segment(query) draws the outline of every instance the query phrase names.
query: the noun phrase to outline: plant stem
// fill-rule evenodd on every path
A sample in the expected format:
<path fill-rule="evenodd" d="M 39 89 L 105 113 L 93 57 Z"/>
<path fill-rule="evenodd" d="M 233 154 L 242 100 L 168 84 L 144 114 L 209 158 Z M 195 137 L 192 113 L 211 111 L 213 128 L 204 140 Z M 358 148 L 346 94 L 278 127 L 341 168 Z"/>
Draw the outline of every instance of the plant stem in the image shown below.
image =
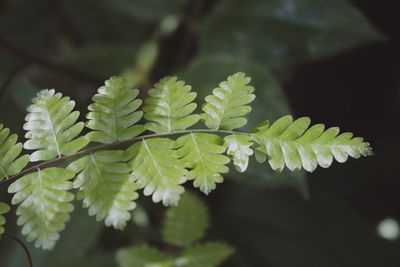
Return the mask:
<path fill-rule="evenodd" d="M 31 255 L 28 248 L 27 247 L 24 242 L 17 237 L 12 235 L 7 234 L 3 234 L 5 235 L 3 236 L 13 240 L 19 244 L 23 250 L 26 256 L 27 260 L 29 264 L 28 266 L 31 267 L 33 267 L 33 263 Z"/>
<path fill-rule="evenodd" d="M 187 134 L 194 133 L 210 133 L 230 135 L 230 134 L 249 135 L 249 133 L 233 131 L 226 130 L 204 129 L 190 129 L 188 130 L 184 130 L 172 132 L 160 133 L 150 134 L 139 136 L 134 137 L 130 139 L 109 144 L 104 144 L 95 146 L 75 153 L 70 155 L 64 156 L 59 157 L 52 160 L 45 161 L 25 169 L 17 174 L 6 179 L 0 182 L 0 186 L 3 184 L 14 181 L 29 173 L 41 168 L 51 166 L 68 159 L 72 159 L 77 157 L 86 155 L 100 150 L 109 149 L 113 147 L 134 143 L 143 140 L 151 138 L 162 137 L 177 135 Z"/>
<path fill-rule="evenodd" d="M 99 77 L 94 77 L 87 73 L 84 73 L 78 70 L 65 65 L 60 64 L 57 62 L 52 61 L 30 53 L 19 48 L 10 43 L 6 39 L 0 38 L 0 50 L 12 55 L 22 60 L 26 63 L 34 64 L 48 70 L 56 72 L 60 74 L 68 76 L 80 81 L 88 83 L 97 86 L 102 79 Z"/>

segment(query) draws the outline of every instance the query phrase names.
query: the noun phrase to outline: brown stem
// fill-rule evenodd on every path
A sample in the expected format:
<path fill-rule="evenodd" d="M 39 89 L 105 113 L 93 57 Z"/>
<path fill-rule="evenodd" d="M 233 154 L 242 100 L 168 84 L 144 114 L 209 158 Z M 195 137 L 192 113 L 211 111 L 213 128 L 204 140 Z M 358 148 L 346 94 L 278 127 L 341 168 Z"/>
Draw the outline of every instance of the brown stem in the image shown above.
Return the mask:
<path fill-rule="evenodd" d="M 150 134 L 134 137 L 130 139 L 109 144 L 104 144 L 92 147 L 85 150 L 82 150 L 76 153 L 66 156 L 59 157 L 52 160 L 42 162 L 26 169 L 17 174 L 6 179 L 0 182 L 0 186 L 3 184 L 14 181 L 29 173 L 41 168 L 51 166 L 55 164 L 63 161 L 67 159 L 70 159 L 85 155 L 101 150 L 132 143 L 146 139 L 158 137 L 162 137 L 176 135 L 186 134 L 194 132 L 201 133 L 216 133 L 229 135 L 230 134 L 249 135 L 248 133 L 232 131 L 225 130 L 205 129 L 189 129 L 191 130 L 186 130 L 171 132 L 154 134 Z"/>
<path fill-rule="evenodd" d="M 29 63 L 35 64 L 45 69 L 59 73 L 68 76 L 72 77 L 78 80 L 92 84 L 97 86 L 102 79 L 98 77 L 94 77 L 86 73 L 81 72 L 75 69 L 40 57 L 23 50 L 15 46 L 6 40 L 0 37 L 0 49 L 18 58 L 23 60 L 24 62 Z"/>
<path fill-rule="evenodd" d="M 23 250 L 25 254 L 29 265 L 28 265 L 29 267 L 33 267 L 33 263 L 31 255 L 28 248 L 27 247 L 22 240 L 15 236 L 7 234 L 3 234 L 5 235 L 3 236 L 13 240 L 18 243 Z"/>

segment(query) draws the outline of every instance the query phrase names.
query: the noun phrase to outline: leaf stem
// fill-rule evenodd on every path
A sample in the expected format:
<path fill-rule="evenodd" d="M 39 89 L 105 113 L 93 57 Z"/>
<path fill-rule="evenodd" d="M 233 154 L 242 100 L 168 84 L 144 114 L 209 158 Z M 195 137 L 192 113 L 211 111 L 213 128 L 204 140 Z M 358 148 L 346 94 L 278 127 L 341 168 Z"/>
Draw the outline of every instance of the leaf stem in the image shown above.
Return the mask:
<path fill-rule="evenodd" d="M 91 84 L 97 86 L 102 79 L 100 77 L 96 77 L 92 76 L 87 73 L 83 73 L 80 71 L 70 67 L 66 65 L 59 64 L 58 62 L 50 61 L 49 59 L 45 59 L 39 56 L 32 54 L 17 47 L 3 38 L 0 38 L 0 50 L 12 55 L 22 60 L 26 64 L 33 64 L 38 66 L 44 69 L 52 71 L 64 75 L 69 76 L 77 80 Z"/>
<path fill-rule="evenodd" d="M 22 240 L 15 236 L 7 234 L 3 234 L 5 235 L 3 236 L 13 240 L 19 244 L 23 250 L 26 256 L 27 260 L 29 264 L 28 266 L 31 267 L 33 267 L 33 263 L 31 255 L 28 248 Z"/>
<path fill-rule="evenodd" d="M 97 151 L 134 143 L 140 141 L 151 138 L 162 137 L 195 133 L 211 133 L 228 135 L 233 134 L 246 135 L 250 135 L 249 133 L 234 131 L 226 130 L 204 129 L 189 129 L 180 131 L 161 133 L 157 133 L 138 136 L 122 141 L 114 142 L 116 143 L 98 145 L 75 153 L 70 155 L 63 156 L 50 160 L 39 163 L 23 170 L 17 174 L 8 178 L 0 182 L 0 186 L 6 183 L 14 181 L 22 177 L 27 174 L 37 170 L 38 168 L 42 168 L 55 165 L 60 162 L 89 154 Z"/>

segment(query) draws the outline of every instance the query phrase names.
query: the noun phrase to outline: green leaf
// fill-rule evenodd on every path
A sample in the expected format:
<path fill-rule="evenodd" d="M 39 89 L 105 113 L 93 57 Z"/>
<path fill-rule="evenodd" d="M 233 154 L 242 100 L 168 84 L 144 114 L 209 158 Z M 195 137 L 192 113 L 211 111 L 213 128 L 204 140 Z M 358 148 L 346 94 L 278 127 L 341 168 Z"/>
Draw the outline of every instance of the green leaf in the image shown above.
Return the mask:
<path fill-rule="evenodd" d="M 191 134 L 184 135 L 178 138 L 176 142 L 177 150 L 177 155 L 189 170 L 187 177 L 188 180 L 194 180 L 194 186 L 198 188 L 207 195 L 215 188 L 217 183 L 223 183 L 223 178 L 220 173 L 227 173 L 230 169 L 225 165 L 229 162 L 229 158 L 222 154 L 227 150 L 222 145 L 222 138 L 214 134 L 198 133 L 189 133 Z"/>
<path fill-rule="evenodd" d="M 277 81 L 266 67 L 256 62 L 236 55 L 222 54 L 216 55 L 203 55 L 199 57 L 181 74 L 183 78 L 191 82 L 194 88 L 198 89 L 199 98 L 205 98 L 209 89 L 231 73 L 242 71 L 248 74 L 252 79 L 252 84 L 257 90 L 257 96 L 253 102 L 254 108 L 250 116 L 248 116 L 248 124 L 243 128 L 248 131 L 267 117 L 272 120 L 277 119 L 291 112 L 290 111 L 282 89 Z M 304 172 L 295 172 L 285 171 L 281 173 L 276 172 L 265 166 L 258 164 L 252 157 L 245 173 L 231 172 L 228 175 L 240 184 L 245 183 L 257 185 L 259 187 L 277 188 L 278 187 L 293 187 L 300 190 L 305 197 L 308 191 Z M 208 66 L 214 66 L 210 69 Z"/>
<path fill-rule="evenodd" d="M 362 138 L 353 138 L 353 133 L 343 133 L 339 135 L 339 128 L 336 127 L 325 130 L 324 124 L 318 124 L 310 127 L 311 120 L 307 117 L 299 118 L 295 122 L 291 116 L 285 116 L 270 126 L 267 122 L 257 127 L 256 131 L 253 135 L 258 145 L 256 148 L 256 157 L 259 162 L 265 161 L 268 155 L 270 164 L 273 170 L 282 171 L 285 165 L 291 170 L 304 168 L 307 172 L 312 172 L 319 166 L 326 168 L 332 164 L 334 158 L 341 163 L 346 162 L 349 156 L 355 158 L 372 155 L 372 150 L 369 143 L 364 142 Z"/>
<path fill-rule="evenodd" d="M 177 207 L 171 207 L 167 209 L 162 233 L 163 235 L 163 240 L 167 243 L 183 247 L 188 246 L 204 237 L 204 235 L 209 223 L 209 217 L 206 204 L 199 198 L 187 191 L 182 197 Z"/>
<path fill-rule="evenodd" d="M 130 162 L 131 174 L 132 179 L 138 184 L 139 188 L 144 188 L 143 194 L 146 196 L 152 195 L 152 200 L 156 203 L 161 201 L 165 205 L 177 205 L 181 194 L 185 191 L 182 185 L 186 180 L 187 171 L 184 167 L 183 163 L 176 157 L 174 149 L 174 141 L 167 138 L 153 138 L 148 140 L 144 140 L 133 145 L 128 149 L 127 154 L 134 159 Z"/>
<path fill-rule="evenodd" d="M 251 111 L 251 107 L 247 105 L 255 99 L 254 91 L 254 87 L 248 85 L 251 79 L 244 74 L 239 72 L 228 77 L 226 81 L 220 83 L 218 87 L 213 90 L 213 95 L 205 97 L 206 103 L 202 108 L 205 113 L 203 114 L 202 118 L 208 128 L 213 129 L 231 130 L 242 127 L 247 123 L 247 119 L 243 118 Z"/>
<path fill-rule="evenodd" d="M 143 109 L 145 113 L 144 117 L 151 122 L 145 123 L 145 128 L 156 133 L 172 132 L 186 129 L 198 122 L 199 118 L 197 114 L 190 114 L 196 109 L 197 105 L 193 101 L 197 95 L 195 92 L 191 92 L 191 86 L 187 85 L 182 81 L 177 80 L 177 77 L 167 77 L 160 80 L 159 83 L 155 84 L 155 88 L 148 91 L 149 97 L 145 101 L 146 105 Z"/>
<path fill-rule="evenodd" d="M 279 83 L 266 67 L 253 60 L 235 55 L 221 53 L 217 55 L 202 55 L 192 62 L 186 70 L 180 74 L 183 78 L 189 81 L 196 89 L 200 99 L 204 99 L 209 94 L 209 89 L 214 87 L 223 79 L 233 73 L 243 72 L 251 77 L 251 83 L 257 90 L 257 96 L 251 104 L 256 108 L 252 110 L 251 116 L 248 117 L 248 124 L 243 128 L 248 129 L 266 119 L 266 114 L 268 114 L 268 118 L 277 119 L 291 112 L 282 89 Z M 208 67 L 213 65 L 213 68 Z"/>
<path fill-rule="evenodd" d="M 121 157 L 124 151 L 102 151 L 96 152 L 88 156 L 82 157 L 69 165 L 68 169 L 78 174 L 74 182 L 74 188 L 79 189 L 77 196 L 78 200 L 83 200 L 83 206 L 89 209 L 89 216 L 96 216 L 97 221 L 105 219 L 105 226 L 112 226 L 116 229 L 123 229 L 131 217 L 131 212 L 136 206 L 135 199 L 139 196 L 136 192 L 137 187 L 135 183 L 129 180 L 129 175 L 130 169 L 127 163 L 121 163 Z"/>
<path fill-rule="evenodd" d="M 143 102 L 139 99 L 136 99 L 139 93 L 139 89 L 133 89 L 133 85 L 123 78 L 119 77 L 113 77 L 105 82 L 105 86 L 100 87 L 97 94 L 92 98 L 94 103 L 88 106 L 90 111 L 87 115 L 88 121 L 86 125 L 89 129 L 95 130 L 88 134 L 90 140 L 101 143 L 108 144 L 129 139 L 141 134 L 144 130 L 143 125 L 139 125 L 135 124 L 143 117 L 143 112 L 137 110 Z"/>
<path fill-rule="evenodd" d="M 24 227 L 22 229 L 22 234 L 27 236 L 29 242 L 35 241 L 35 246 L 48 250 L 53 248 L 56 242 L 59 238 L 59 232 L 65 229 L 65 222 L 70 219 L 69 213 L 73 211 L 73 206 L 71 203 L 74 198 L 73 194 L 67 191 L 73 188 L 71 180 L 74 176 L 74 173 L 63 168 L 47 168 L 24 176 L 10 185 L 8 189 L 8 193 L 15 193 L 12 199 L 12 205 L 19 205 L 16 212 L 18 216 L 17 224 Z"/>
<path fill-rule="evenodd" d="M 159 52 L 159 48 L 157 43 L 154 41 L 149 41 L 142 45 L 138 52 L 136 60 L 136 67 L 141 71 L 145 73 L 149 73 L 149 72 L 153 66 L 156 61 Z"/>
<path fill-rule="evenodd" d="M 128 248 L 120 249 L 117 253 L 116 258 L 119 267 L 173 267 L 172 263 L 173 261 L 173 257 L 166 253 L 158 250 L 152 247 L 145 245 L 135 246 Z"/>
<path fill-rule="evenodd" d="M 18 173 L 28 164 L 29 160 L 29 155 L 24 155 L 19 157 L 23 147 L 21 143 L 17 143 L 17 135 L 15 134 L 10 135 L 10 130 L 7 128 L 3 128 L 3 124 L 0 124 L 0 181 Z"/>
<path fill-rule="evenodd" d="M 76 122 L 79 116 L 79 111 L 71 112 L 75 106 L 75 101 L 70 101 L 70 97 L 62 97 L 62 93 L 55 93 L 54 89 L 48 90 L 47 89 L 39 92 L 33 100 L 33 104 L 27 108 L 29 113 L 26 117 L 26 122 L 23 127 L 27 132 L 25 136 L 29 140 L 24 143 L 24 148 L 30 150 L 38 150 L 29 155 L 32 162 L 43 160 L 50 160 L 63 155 L 69 155 L 78 151 L 87 145 L 90 141 L 85 137 L 75 138 L 80 134 L 84 127 L 84 122 Z"/>
<path fill-rule="evenodd" d="M 227 149 L 227 153 L 232 159 L 237 171 L 242 172 L 246 171 L 249 161 L 249 156 L 253 155 L 253 151 L 251 147 L 253 144 L 251 137 L 247 135 L 242 135 L 235 134 L 229 135 L 224 137 L 224 145 Z"/>
<path fill-rule="evenodd" d="M 4 216 L 3 215 L 8 212 L 10 211 L 10 207 L 7 204 L 0 202 L 0 239 L 1 237 L 1 236 L 4 232 L 5 231 L 4 226 L 6 222 L 6 220 Z"/>
<path fill-rule="evenodd" d="M 226 53 L 238 57 L 243 56 L 263 64 L 274 70 L 280 70 L 302 62 L 316 59 L 333 55 L 350 48 L 372 41 L 382 39 L 381 35 L 377 32 L 360 11 L 344 0 L 299 0 L 293 1 L 271 0 L 267 1 L 261 0 L 246 1 L 236 0 L 221 1 L 205 22 L 201 30 L 201 53 L 215 54 Z"/>
<path fill-rule="evenodd" d="M 215 267 L 217 266 L 232 255 L 234 251 L 231 247 L 223 243 L 213 242 L 209 242 L 207 243 L 194 245 L 193 247 L 190 247 L 183 251 L 179 258 L 175 260 L 175 266 L 184 267 Z"/>

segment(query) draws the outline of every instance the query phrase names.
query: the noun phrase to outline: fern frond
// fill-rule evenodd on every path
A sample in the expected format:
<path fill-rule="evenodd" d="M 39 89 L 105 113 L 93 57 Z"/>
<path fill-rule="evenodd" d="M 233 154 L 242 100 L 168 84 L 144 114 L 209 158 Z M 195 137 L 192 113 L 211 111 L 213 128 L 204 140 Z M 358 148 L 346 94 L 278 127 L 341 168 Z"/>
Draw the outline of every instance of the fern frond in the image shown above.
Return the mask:
<path fill-rule="evenodd" d="M 89 141 L 86 137 L 75 138 L 80 134 L 84 127 L 84 122 L 76 122 L 79 116 L 79 111 L 71 112 L 75 106 L 75 102 L 71 101 L 69 97 L 63 97 L 61 93 L 55 93 L 54 89 L 49 90 L 45 90 L 41 90 L 33 100 L 33 104 L 28 107 L 29 114 L 25 117 L 26 122 L 23 127 L 27 132 L 25 136 L 29 140 L 24 143 L 24 148 L 30 150 L 37 150 L 30 155 L 30 161 L 50 160 L 63 155 L 69 155 L 78 151 L 87 145 Z"/>
<path fill-rule="evenodd" d="M 206 194 L 210 193 L 215 188 L 217 183 L 220 183 L 224 180 L 220 173 L 226 173 L 230 170 L 226 165 L 230 162 L 229 158 L 222 154 L 227 150 L 222 145 L 222 138 L 214 134 L 200 133 L 189 133 L 191 134 L 184 135 L 178 138 L 176 142 L 177 150 L 177 155 L 189 170 L 187 176 L 188 180 L 194 180 L 194 186 L 198 188 Z"/>
<path fill-rule="evenodd" d="M 307 172 L 312 172 L 319 166 L 326 168 L 330 166 L 335 158 L 340 163 L 347 161 L 348 157 L 357 158 L 372 155 L 372 150 L 369 143 L 363 141 L 363 139 L 358 137 L 354 138 L 352 133 L 343 133 L 339 135 L 339 128 L 335 127 L 325 130 L 324 124 L 318 124 L 309 128 L 311 122 L 308 117 L 299 118 L 295 122 L 291 116 L 285 116 L 270 126 L 267 122 L 257 127 L 253 136 L 258 145 L 256 148 L 256 157 L 258 161 L 262 162 L 269 158 L 269 163 L 273 170 L 282 171 L 285 165 L 291 170 L 304 168 Z"/>
<path fill-rule="evenodd" d="M 1 237 L 1 236 L 4 232 L 5 231 L 4 226 L 6 222 L 6 220 L 4 216 L 3 215 L 8 212 L 9 212 L 10 208 L 7 204 L 0 202 L 0 239 Z"/>
<path fill-rule="evenodd" d="M 204 237 L 205 232 L 208 226 L 209 220 L 207 207 L 203 201 L 190 192 L 187 192 L 183 194 L 178 206 L 174 207 L 170 207 L 167 211 L 162 232 L 164 241 L 167 243 L 179 246 L 188 246 Z"/>
<path fill-rule="evenodd" d="M 159 267 L 173 267 L 172 262 L 173 264 L 173 258 L 172 256 L 157 249 L 146 245 L 142 245 L 140 246 L 133 246 L 129 248 L 120 249 L 116 255 L 116 259 L 119 267 L 152 267 L 150 266 Z"/>
<path fill-rule="evenodd" d="M 197 244 L 184 250 L 180 257 L 174 261 L 175 266 L 186 267 L 215 267 L 217 266 L 233 254 L 234 250 L 229 246 L 223 243 L 215 242 L 210 242 L 203 244 Z"/>
<path fill-rule="evenodd" d="M 67 168 L 75 173 L 79 173 L 74 182 L 74 187 L 79 190 L 77 196 L 78 200 L 83 200 L 83 206 L 89 209 L 89 216 L 96 216 L 96 220 L 99 221 L 105 218 L 105 226 L 112 226 L 116 229 L 123 229 L 131 217 L 130 211 L 134 209 L 136 205 L 134 201 L 138 196 L 136 192 L 137 187 L 135 183 L 129 180 L 129 175 L 130 169 L 127 163 L 122 163 L 123 157 L 123 151 L 100 151 L 81 158 L 70 164 Z"/>
<path fill-rule="evenodd" d="M 250 136 L 244 135 L 232 134 L 224 137 L 224 145 L 227 149 L 227 153 L 233 160 L 234 165 L 238 172 L 243 172 L 247 169 L 249 161 L 249 157 L 254 153 L 252 149 L 253 142 Z"/>
<path fill-rule="evenodd" d="M 17 213 L 18 217 L 17 224 L 21 226 L 23 225 L 22 234 L 27 236 L 28 241 L 35 241 L 35 246 L 45 249 L 52 249 L 59 237 L 59 232 L 65 228 L 65 222 L 70 219 L 69 213 L 73 211 L 73 206 L 71 203 L 74 198 L 73 194 L 67 191 L 74 187 L 70 180 L 74 177 L 74 173 L 65 169 L 52 167 L 44 169 L 24 176 L 10 185 L 8 189 L 8 193 L 15 193 L 12 199 L 12 205 L 20 204 L 17 209 Z"/>
<path fill-rule="evenodd" d="M 113 77 L 106 81 L 104 86 L 100 87 L 97 94 L 91 99 L 95 102 L 87 107 L 90 111 L 87 115 L 88 121 L 86 126 L 94 131 L 87 134 L 91 141 L 108 144 L 129 139 L 141 134 L 144 130 L 143 125 L 135 124 L 143 117 L 143 111 L 136 111 L 142 105 L 142 100 L 138 99 L 139 90 L 134 88 L 126 79 L 119 77 Z"/>
<path fill-rule="evenodd" d="M 182 185 L 186 180 L 187 171 L 181 161 L 176 157 L 174 147 L 174 141 L 167 138 L 152 138 L 154 139 L 144 140 L 133 145 L 127 151 L 129 157 L 134 157 L 130 163 L 132 179 L 138 184 L 139 188 L 144 188 L 143 194 L 147 196 L 152 195 L 152 198 L 155 203 L 162 201 L 163 205 L 177 205 L 181 194 L 185 191 Z"/>
<path fill-rule="evenodd" d="M 21 143 L 17 143 L 17 135 L 15 134 L 10 135 L 10 129 L 6 128 L 0 123 L 0 181 L 18 173 L 28 164 L 29 160 L 29 155 L 24 155 L 19 157 L 23 147 Z"/>
<path fill-rule="evenodd" d="M 244 73 L 237 73 L 228 77 L 226 81 L 220 83 L 218 87 L 213 90 L 212 95 L 206 97 L 206 103 L 202 108 L 205 113 L 202 114 L 202 118 L 208 128 L 213 129 L 231 130 L 242 127 L 247 123 L 247 119 L 243 117 L 251 111 L 251 108 L 248 104 L 252 102 L 255 98 L 254 92 L 255 88 L 247 84 L 252 80 L 248 77 L 246 77 Z"/>
<path fill-rule="evenodd" d="M 160 80 L 159 83 L 155 84 L 155 88 L 148 91 L 149 97 L 145 101 L 146 106 L 143 109 L 145 113 L 144 117 L 151 122 L 145 123 L 145 128 L 156 133 L 161 133 L 177 131 L 186 129 L 197 123 L 199 119 L 199 115 L 195 114 L 191 114 L 196 108 L 197 105 L 193 102 L 197 95 L 195 92 L 191 92 L 191 86 L 185 85 L 184 81 L 180 81 L 175 77 L 167 77 Z"/>

